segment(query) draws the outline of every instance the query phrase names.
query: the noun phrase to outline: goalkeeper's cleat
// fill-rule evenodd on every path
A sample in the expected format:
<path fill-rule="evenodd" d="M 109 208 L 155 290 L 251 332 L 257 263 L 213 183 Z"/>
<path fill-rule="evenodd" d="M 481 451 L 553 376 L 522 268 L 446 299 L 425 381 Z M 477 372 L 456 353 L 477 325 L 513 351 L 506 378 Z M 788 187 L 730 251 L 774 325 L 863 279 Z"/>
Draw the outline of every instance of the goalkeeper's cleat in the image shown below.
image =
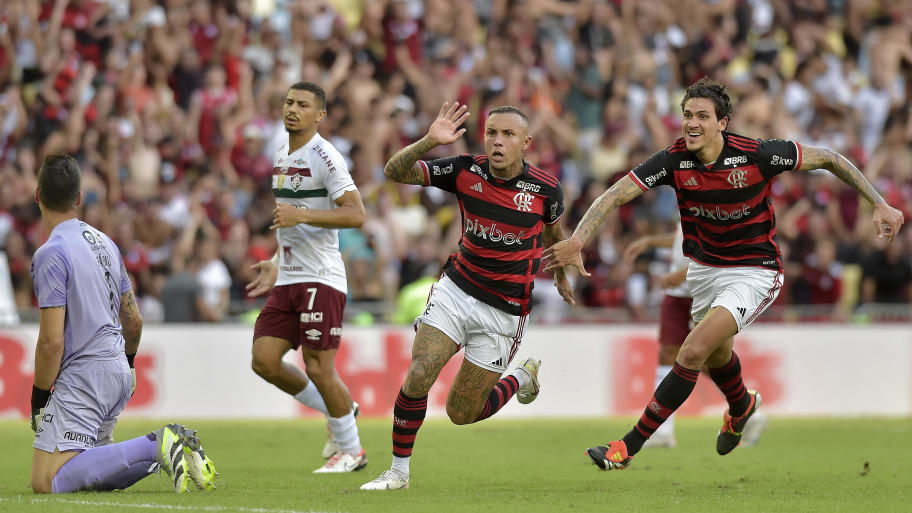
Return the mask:
<path fill-rule="evenodd" d="M 768 418 L 764 412 L 758 410 L 751 416 L 745 425 L 742 436 L 741 444 L 746 447 L 756 445 L 768 422 Z"/>
<path fill-rule="evenodd" d="M 154 433 L 158 445 L 156 454 L 158 463 L 171 480 L 175 492 L 180 493 L 189 491 L 189 481 L 188 462 L 185 456 L 181 433 L 185 428 L 178 424 L 168 424 Z"/>
<path fill-rule="evenodd" d="M 379 490 L 407 489 L 409 486 L 409 476 L 398 471 L 392 469 L 384 471 L 378 478 L 362 485 L 359 489 L 368 491 Z"/>
<path fill-rule="evenodd" d="M 322 452 L 323 459 L 327 459 L 339 451 L 339 446 L 335 443 L 329 423 L 327 421 L 327 439 Z M 360 412 L 359 405 L 357 402 L 353 401 L 353 411 L 354 417 L 358 417 Z"/>
<path fill-rule="evenodd" d="M 354 455 L 341 451 L 336 452 L 323 466 L 313 471 L 313 473 L 342 473 L 358 471 L 367 465 L 367 457 L 363 448 L 358 455 Z"/>
<path fill-rule="evenodd" d="M 217 475 L 213 462 L 206 454 L 202 447 L 201 443 L 197 436 L 197 431 L 183 428 L 180 434 L 182 439 L 185 458 L 187 461 L 187 468 L 189 476 L 192 481 L 200 490 L 212 490 L 216 488 L 215 478 Z"/>
<path fill-rule="evenodd" d="M 742 416 L 734 418 L 730 416 L 727 410 L 724 415 L 723 425 L 719 432 L 717 439 L 717 452 L 721 455 L 726 455 L 736 448 L 742 440 L 742 433 L 749 418 L 756 413 L 762 402 L 760 394 L 754 390 L 748 390 L 747 393 L 750 397 L 750 402 L 746 411 Z"/>
<path fill-rule="evenodd" d="M 520 387 L 517 392 L 517 400 L 522 404 L 528 404 L 535 400 L 539 394 L 540 388 L 539 382 L 537 377 L 541 361 L 529 356 L 522 362 L 518 368 L 520 371 L 524 372 L 529 376 L 529 380 L 525 385 Z"/>
<path fill-rule="evenodd" d="M 608 446 L 598 446 L 587 449 L 586 453 L 601 470 L 622 470 L 628 467 L 632 459 L 628 454 L 626 445 L 623 440 L 609 442 Z"/>

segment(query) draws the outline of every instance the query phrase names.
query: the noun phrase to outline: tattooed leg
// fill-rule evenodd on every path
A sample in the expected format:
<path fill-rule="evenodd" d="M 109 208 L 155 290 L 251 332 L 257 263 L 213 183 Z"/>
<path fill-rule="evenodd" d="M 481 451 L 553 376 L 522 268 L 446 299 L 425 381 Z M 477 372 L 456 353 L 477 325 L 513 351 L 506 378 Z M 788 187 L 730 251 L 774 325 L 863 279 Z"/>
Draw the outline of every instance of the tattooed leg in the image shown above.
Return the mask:
<path fill-rule="evenodd" d="M 424 323 L 420 323 L 412 349 L 412 360 L 403 388 L 404 393 L 411 397 L 417 398 L 426 396 L 444 366 L 459 348 L 457 344 L 440 330 Z"/>
<path fill-rule="evenodd" d="M 449 393 L 446 407 L 447 413 L 452 422 L 459 425 L 473 423 L 478 420 L 488 398 L 501 376 L 499 373 L 484 369 L 468 361 L 464 360 Z"/>

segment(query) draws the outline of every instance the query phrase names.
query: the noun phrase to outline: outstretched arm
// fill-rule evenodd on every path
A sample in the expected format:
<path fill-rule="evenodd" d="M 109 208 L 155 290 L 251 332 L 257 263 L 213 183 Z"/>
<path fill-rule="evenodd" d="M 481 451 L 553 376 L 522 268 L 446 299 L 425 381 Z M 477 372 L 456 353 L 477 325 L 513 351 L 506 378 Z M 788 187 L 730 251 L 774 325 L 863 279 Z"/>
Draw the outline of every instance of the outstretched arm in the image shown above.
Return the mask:
<path fill-rule="evenodd" d="M 826 149 L 802 145 L 802 161 L 798 171 L 804 171 L 818 169 L 826 169 L 836 176 L 842 181 L 857 191 L 869 202 L 874 206 L 873 220 L 878 234 L 878 238 L 887 238 L 891 243 L 904 221 L 903 215 L 900 211 L 889 206 L 875 188 L 865 177 L 857 167 L 839 153 Z"/>
<path fill-rule="evenodd" d="M 459 127 L 470 117 L 466 105 L 459 106 L 458 101 L 451 104 L 445 102 L 440 109 L 438 116 L 428 129 L 428 133 L 420 140 L 398 151 L 386 164 L 384 168 L 384 175 L 395 182 L 409 184 L 425 185 L 424 169 L 417 162 L 420 157 L 436 146 L 443 144 L 449 144 L 456 141 L 465 133 L 466 129 Z"/>
<path fill-rule="evenodd" d="M 576 266 L 584 276 L 590 276 L 584 269 L 580 252 L 607 216 L 618 207 L 627 203 L 642 194 L 643 190 L 631 179 L 629 175 L 625 175 L 598 198 L 593 202 L 576 228 L 572 236 L 566 240 L 557 243 L 545 250 L 544 255 L 549 261 L 546 270 L 550 270 L 567 266 Z"/>

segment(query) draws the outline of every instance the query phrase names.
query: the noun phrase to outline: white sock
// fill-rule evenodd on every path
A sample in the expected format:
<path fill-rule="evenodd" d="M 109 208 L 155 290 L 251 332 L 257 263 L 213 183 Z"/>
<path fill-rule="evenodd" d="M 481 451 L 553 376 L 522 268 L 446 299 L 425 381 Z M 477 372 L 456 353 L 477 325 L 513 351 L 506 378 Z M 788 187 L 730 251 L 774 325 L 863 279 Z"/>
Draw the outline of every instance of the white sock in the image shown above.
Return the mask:
<path fill-rule="evenodd" d="M 519 388 L 526 386 L 530 382 L 531 378 L 527 371 L 521 367 L 516 367 L 510 375 L 514 376 L 517 380 L 519 384 Z"/>
<path fill-rule="evenodd" d="M 309 381 L 303 390 L 293 396 L 298 401 L 307 406 L 328 416 L 328 410 L 324 401 L 317 388 L 312 381 Z"/>
<path fill-rule="evenodd" d="M 408 476 L 410 472 L 409 469 L 409 465 L 410 457 L 398 457 L 394 455 L 392 460 L 391 469 L 396 471 L 403 475 Z"/>
<path fill-rule="evenodd" d="M 359 438 L 358 431 L 353 411 L 351 411 L 347 414 L 338 418 L 329 417 L 328 422 L 335 442 L 342 451 L 352 455 L 356 455 L 360 453 L 362 449 Z"/>
<path fill-rule="evenodd" d="M 671 414 L 659 427 L 655 432 L 654 435 L 674 436 L 674 414 Z M 672 372 L 673 366 L 667 365 L 659 365 L 656 370 L 654 385 L 654 389 L 658 387 L 662 380 L 666 377 L 668 373 Z"/>

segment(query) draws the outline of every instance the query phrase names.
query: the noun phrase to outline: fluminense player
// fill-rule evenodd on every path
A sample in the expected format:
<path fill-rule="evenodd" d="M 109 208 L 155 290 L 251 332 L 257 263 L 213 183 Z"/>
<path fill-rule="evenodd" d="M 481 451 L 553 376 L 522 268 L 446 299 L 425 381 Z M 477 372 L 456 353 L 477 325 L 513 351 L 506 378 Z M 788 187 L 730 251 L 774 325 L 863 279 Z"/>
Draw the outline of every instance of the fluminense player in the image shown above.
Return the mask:
<path fill-rule="evenodd" d="M 464 360 L 450 390 L 446 406 L 448 417 L 456 424 L 470 424 L 493 416 L 516 394 L 520 403 L 531 403 L 539 393 L 538 371 L 540 363 L 530 356 L 511 373 L 501 378 L 520 346 L 531 299 L 534 278 L 539 268 L 542 249 L 563 238 L 559 220 L 564 210 L 562 189 L 557 179 L 523 160 L 523 152 L 531 145 L 526 114 L 511 105 L 490 110 L 484 130 L 486 156 L 463 155 L 421 162 L 420 157 L 436 146 L 454 143 L 466 130 L 460 127 L 469 116 L 466 106 L 444 103 L 424 138 L 396 153 L 387 163 L 383 173 L 395 182 L 436 187 L 456 194 L 461 208 L 463 233 L 457 253 L 449 257 L 444 274 L 433 287 L 424 313 L 416 319 L 416 333 L 409 370 L 394 405 L 393 434 L 393 459 L 391 468 L 360 488 L 366 491 L 408 488 L 410 475 L 410 458 L 417 433 L 426 414 L 428 392 L 446 363 L 464 347 Z M 564 300 L 573 305 L 572 290 L 561 268 L 554 273 L 555 284 Z"/>
<path fill-rule="evenodd" d="M 357 411 L 347 388 L 336 372 L 334 360 L 340 344 L 347 289 L 345 266 L 339 249 L 338 228 L 359 228 L 365 220 L 365 210 L 359 193 L 351 178 L 346 162 L 339 152 L 317 132 L 319 124 L 326 116 L 326 97 L 322 88 L 313 82 L 298 82 L 288 89 L 283 108 L 283 119 L 290 140 L 276 152 L 272 188 L 277 204 L 271 229 L 276 231 L 279 249 L 272 261 L 263 261 L 253 265 L 260 275 L 246 287 L 252 297 L 269 292 L 269 297 L 255 324 L 252 361 L 252 368 L 260 376 L 294 398 L 328 417 L 330 436 L 323 454 L 329 460 L 314 473 L 335 473 L 359 470 L 367 464 L 366 454 L 361 445 L 355 418 Z M 281 360 L 284 354 L 300 347 L 307 372 Z"/>
<path fill-rule="evenodd" d="M 856 167 L 843 156 L 832 151 L 783 140 L 756 140 L 727 132 L 733 109 L 725 86 L 704 78 L 687 88 L 682 104 L 682 138 L 634 168 L 592 204 L 571 237 L 545 251 L 549 269 L 575 266 L 585 275 L 580 251 L 607 215 L 643 192 L 664 184 L 673 187 L 677 194 L 684 240 L 683 251 L 691 260 L 685 277 L 693 295 L 692 316 L 696 326 L 687 336 L 676 357 L 672 371 L 660 382 L 637 424 L 622 439 L 588 449 L 589 456 L 601 470 L 625 469 L 644 443 L 693 391 L 701 368 L 707 366 L 710 377 L 726 397 L 729 405 L 715 446 L 720 455 L 728 454 L 739 444 L 745 424 L 761 405 L 761 394 L 744 388 L 739 359 L 733 351 L 733 336 L 755 320 L 777 298 L 782 282 L 781 254 L 775 236 L 775 220 L 770 194 L 772 178 L 781 172 L 826 169 L 860 193 L 873 207 L 873 220 L 878 237 L 891 243 L 904 221 L 901 211 L 890 207 Z"/>
<path fill-rule="evenodd" d="M 36 197 L 49 238 L 33 255 L 31 270 L 40 313 L 39 335 L 35 352 L 34 382 L 31 399 L 31 427 L 35 432 L 31 484 L 35 493 L 65 493 L 83 490 L 103 491 L 127 488 L 162 467 L 171 478 L 176 492 L 188 491 L 190 478 L 201 489 L 213 489 L 215 468 L 203 452 L 195 432 L 171 423 L 152 433 L 119 443 L 96 447 L 98 439 L 109 439 L 114 423 L 135 389 L 135 373 L 130 371 L 141 340 L 142 320 L 119 250 L 107 235 L 76 218 L 76 207 L 81 203 L 80 172 L 77 162 L 68 155 L 57 155 L 46 158 L 38 173 Z"/>

